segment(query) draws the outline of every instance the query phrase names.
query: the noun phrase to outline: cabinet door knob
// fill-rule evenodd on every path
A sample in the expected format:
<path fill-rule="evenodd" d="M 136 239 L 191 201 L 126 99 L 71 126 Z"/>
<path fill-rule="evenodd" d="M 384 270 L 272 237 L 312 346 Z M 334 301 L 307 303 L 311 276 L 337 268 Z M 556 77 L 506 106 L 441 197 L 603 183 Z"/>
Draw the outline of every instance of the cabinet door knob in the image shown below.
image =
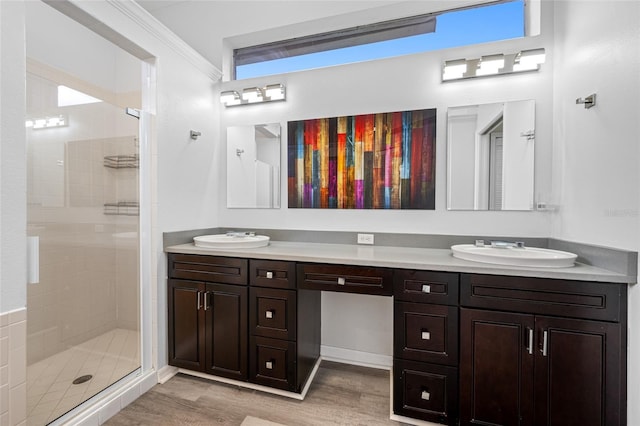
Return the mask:
<path fill-rule="evenodd" d="M 338 277 L 337 281 L 338 285 L 345 285 L 346 281 L 347 280 L 343 277 Z"/>
<path fill-rule="evenodd" d="M 273 361 L 267 361 L 265 364 L 266 369 L 272 370 L 273 368 Z"/>
<path fill-rule="evenodd" d="M 422 287 L 422 292 L 425 293 L 431 293 L 431 286 L 426 284 L 423 284 Z"/>
<path fill-rule="evenodd" d="M 421 399 L 428 401 L 430 400 L 430 393 L 428 391 L 424 390 L 421 393 Z"/>
<path fill-rule="evenodd" d="M 273 272 L 271 271 L 267 271 L 266 274 L 266 278 L 269 279 L 273 279 Z"/>
<path fill-rule="evenodd" d="M 272 319 L 274 316 L 274 311 L 272 310 L 269 310 L 265 311 L 265 317 L 268 319 Z"/>
<path fill-rule="evenodd" d="M 430 340 L 430 332 L 428 331 L 422 331 L 421 334 L 421 339 L 424 340 Z"/>

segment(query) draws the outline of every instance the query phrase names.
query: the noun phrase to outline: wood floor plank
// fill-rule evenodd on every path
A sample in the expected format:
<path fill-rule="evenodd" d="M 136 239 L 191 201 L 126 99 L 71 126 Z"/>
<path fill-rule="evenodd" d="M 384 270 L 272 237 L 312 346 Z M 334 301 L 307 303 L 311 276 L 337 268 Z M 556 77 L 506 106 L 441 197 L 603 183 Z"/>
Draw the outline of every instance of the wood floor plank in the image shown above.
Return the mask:
<path fill-rule="evenodd" d="M 104 424 L 108 426 L 205 425 L 229 425 L 239 426 L 247 416 L 281 424 L 286 426 L 351 425 L 375 426 L 402 424 L 388 419 L 389 413 L 389 371 L 323 361 L 304 402 L 262 392 L 180 374 L 163 384 L 154 387 Z"/>

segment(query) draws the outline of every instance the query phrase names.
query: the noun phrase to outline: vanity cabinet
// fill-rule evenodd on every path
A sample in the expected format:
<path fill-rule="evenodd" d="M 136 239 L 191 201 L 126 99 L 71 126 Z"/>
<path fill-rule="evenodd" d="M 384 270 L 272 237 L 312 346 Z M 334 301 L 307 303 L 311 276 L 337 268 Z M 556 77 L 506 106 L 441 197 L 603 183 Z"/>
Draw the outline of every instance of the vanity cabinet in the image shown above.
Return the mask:
<path fill-rule="evenodd" d="M 458 419 L 458 274 L 438 272 L 402 270 L 395 270 L 394 275 L 394 360 L 393 371 L 394 391 L 393 404 L 395 414 L 441 423 L 455 425 Z"/>
<path fill-rule="evenodd" d="M 169 254 L 168 311 L 169 364 L 174 366 L 243 381 L 248 379 L 247 362 L 247 315 L 248 289 L 246 280 L 247 274 L 247 260 L 212 256 Z"/>
<path fill-rule="evenodd" d="M 254 383 L 299 393 L 310 375 L 320 355 L 320 292 L 300 289 L 296 290 L 296 273 L 295 263 L 252 259 L 250 263 L 250 307 L 249 311 L 250 327 L 250 351 L 249 373 L 250 381 Z"/>
<path fill-rule="evenodd" d="M 460 406 L 461 424 L 614 426 L 626 424 L 626 351 L 626 311 L 626 286 L 617 284 L 483 275 L 461 274 L 460 351 Z"/>

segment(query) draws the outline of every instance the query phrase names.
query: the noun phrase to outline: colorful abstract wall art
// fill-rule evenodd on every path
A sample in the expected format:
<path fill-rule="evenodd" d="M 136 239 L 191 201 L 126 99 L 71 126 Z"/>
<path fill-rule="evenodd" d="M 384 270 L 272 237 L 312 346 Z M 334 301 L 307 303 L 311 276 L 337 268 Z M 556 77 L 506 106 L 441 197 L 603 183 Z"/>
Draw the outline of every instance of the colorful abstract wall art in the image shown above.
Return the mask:
<path fill-rule="evenodd" d="M 367 209 L 435 209 L 435 147 L 436 109 L 419 110 L 294 121 L 288 122 L 288 208 Z"/>

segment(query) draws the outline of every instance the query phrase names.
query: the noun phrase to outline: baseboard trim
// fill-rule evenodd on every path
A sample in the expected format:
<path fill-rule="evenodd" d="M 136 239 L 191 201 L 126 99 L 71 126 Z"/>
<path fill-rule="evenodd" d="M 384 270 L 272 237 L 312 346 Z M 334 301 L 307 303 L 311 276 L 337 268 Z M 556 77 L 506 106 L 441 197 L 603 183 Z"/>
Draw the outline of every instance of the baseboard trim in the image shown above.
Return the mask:
<path fill-rule="evenodd" d="M 206 379 L 213 381 L 232 385 L 244 388 L 261 391 L 266 393 L 273 394 L 301 401 L 305 398 L 311 384 L 319 368 L 322 359 L 320 356 L 317 360 L 303 388 L 301 393 L 292 392 L 252 383 L 216 376 L 196 371 L 185 369 L 179 369 L 178 372 L 183 374 Z"/>
<path fill-rule="evenodd" d="M 167 365 L 159 370 L 158 373 L 158 382 L 159 384 L 163 384 L 165 383 L 177 374 L 178 374 L 179 370 L 177 367 L 169 366 Z"/>
<path fill-rule="evenodd" d="M 321 356 L 323 360 L 361 366 L 385 370 L 391 370 L 393 363 L 393 357 L 391 356 L 372 353 L 348 349 L 322 345 L 321 348 Z"/>

